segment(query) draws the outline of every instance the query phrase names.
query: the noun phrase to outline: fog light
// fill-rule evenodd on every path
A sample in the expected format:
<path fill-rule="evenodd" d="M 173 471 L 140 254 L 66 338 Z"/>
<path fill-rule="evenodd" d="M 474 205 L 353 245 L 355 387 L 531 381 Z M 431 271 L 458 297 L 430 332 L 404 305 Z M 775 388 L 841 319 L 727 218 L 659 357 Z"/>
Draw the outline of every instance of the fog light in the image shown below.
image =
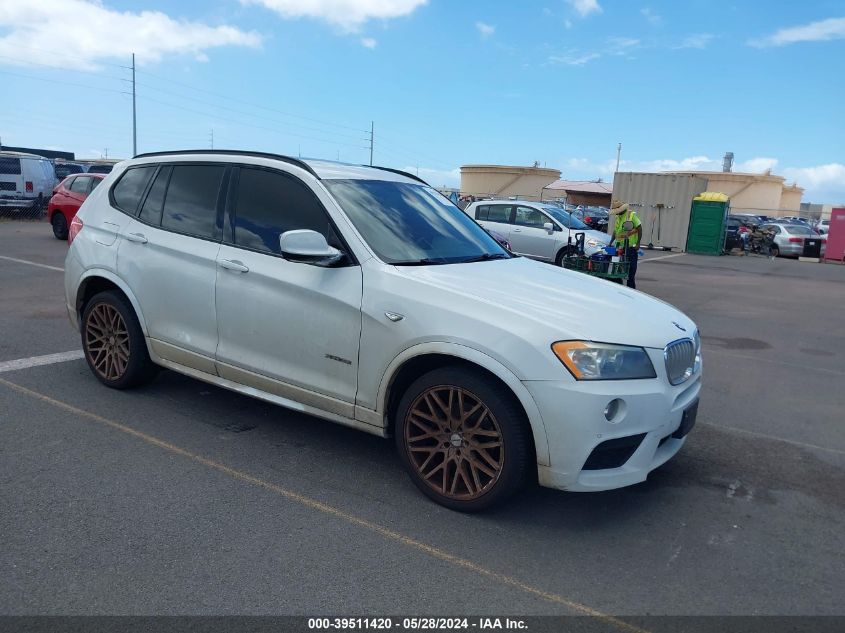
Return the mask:
<path fill-rule="evenodd" d="M 620 422 L 624 416 L 625 410 L 625 404 L 623 400 L 617 398 L 610 401 L 604 409 L 604 415 L 607 421 L 614 424 Z"/>

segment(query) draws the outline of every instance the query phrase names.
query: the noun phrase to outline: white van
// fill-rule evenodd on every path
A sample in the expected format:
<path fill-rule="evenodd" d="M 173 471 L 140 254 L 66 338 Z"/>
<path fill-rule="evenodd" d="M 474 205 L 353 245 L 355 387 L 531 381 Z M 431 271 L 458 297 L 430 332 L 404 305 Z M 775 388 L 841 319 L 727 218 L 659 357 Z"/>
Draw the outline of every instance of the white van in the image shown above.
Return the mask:
<path fill-rule="evenodd" d="M 44 209 L 57 182 L 53 165 L 47 158 L 33 154 L 14 152 L 0 152 L 0 209 L 6 208 L 19 209 Z"/>

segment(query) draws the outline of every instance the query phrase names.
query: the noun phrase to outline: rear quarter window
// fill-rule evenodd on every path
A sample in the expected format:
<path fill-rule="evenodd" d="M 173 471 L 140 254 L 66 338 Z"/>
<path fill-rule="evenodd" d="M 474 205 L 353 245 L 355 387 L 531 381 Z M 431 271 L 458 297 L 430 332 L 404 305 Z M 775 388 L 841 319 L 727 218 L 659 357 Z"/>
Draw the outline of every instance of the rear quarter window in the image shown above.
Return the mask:
<path fill-rule="evenodd" d="M 142 197 L 148 183 L 155 169 L 155 166 L 141 166 L 127 169 L 114 186 L 111 192 L 112 196 L 112 204 L 119 209 L 131 215 L 136 215 Z"/>
<path fill-rule="evenodd" d="M 21 175 L 21 164 L 19 158 L 11 157 L 0 157 L 0 174 L 17 175 Z"/>

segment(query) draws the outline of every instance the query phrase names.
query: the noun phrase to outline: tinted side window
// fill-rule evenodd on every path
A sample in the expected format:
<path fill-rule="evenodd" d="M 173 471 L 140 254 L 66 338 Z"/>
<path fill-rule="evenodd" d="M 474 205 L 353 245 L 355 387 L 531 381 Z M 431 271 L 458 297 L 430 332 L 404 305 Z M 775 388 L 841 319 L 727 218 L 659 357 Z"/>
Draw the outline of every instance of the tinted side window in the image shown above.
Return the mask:
<path fill-rule="evenodd" d="M 89 188 L 90 182 L 90 178 L 80 176 L 75 178 L 72 182 L 69 188 L 72 192 L 83 194 L 87 194 Z"/>
<path fill-rule="evenodd" d="M 91 184 L 90 191 L 92 191 L 99 185 L 102 180 L 103 179 L 97 178 L 91 178 Z"/>
<path fill-rule="evenodd" d="M 538 227 L 542 228 L 544 224 L 549 221 L 538 209 L 519 206 L 516 210 L 515 224 L 522 226 L 534 227 Z"/>
<path fill-rule="evenodd" d="M 286 231 L 300 229 L 310 229 L 323 234 L 330 243 L 335 241 L 328 217 L 319 201 L 307 185 L 292 177 L 276 172 L 250 168 L 241 168 L 235 210 L 235 244 L 249 248 L 279 254 L 279 236 Z"/>
<path fill-rule="evenodd" d="M 222 165 L 177 165 L 173 167 L 165 198 L 162 219 L 162 227 L 204 238 L 214 238 L 217 218 L 217 203 L 223 177 L 226 167 Z"/>
<path fill-rule="evenodd" d="M 164 166 L 159 171 L 147 195 L 140 213 L 139 219 L 143 221 L 156 226 L 160 225 L 165 194 L 166 189 L 171 169 L 169 166 Z"/>
<path fill-rule="evenodd" d="M 502 223 L 510 223 L 511 207 L 507 205 L 492 205 L 491 204 L 487 220 Z"/>
<path fill-rule="evenodd" d="M 112 191 L 114 202 L 118 208 L 130 214 L 136 215 L 140 201 L 147 184 L 154 171 L 155 167 L 151 166 L 145 166 L 143 167 L 131 168 L 126 171 L 115 186 Z"/>
<path fill-rule="evenodd" d="M 0 174 L 4 174 L 21 175 L 21 164 L 19 158 L 0 156 Z"/>
<path fill-rule="evenodd" d="M 488 205 L 477 206 L 475 217 L 478 220 L 488 220 L 490 206 Z"/>

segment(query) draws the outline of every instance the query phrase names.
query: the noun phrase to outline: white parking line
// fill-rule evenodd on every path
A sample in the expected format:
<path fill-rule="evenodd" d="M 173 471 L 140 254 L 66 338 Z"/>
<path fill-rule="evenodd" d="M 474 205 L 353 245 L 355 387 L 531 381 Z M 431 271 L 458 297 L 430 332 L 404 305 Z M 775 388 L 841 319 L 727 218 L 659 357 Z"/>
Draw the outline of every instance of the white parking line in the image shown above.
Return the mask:
<path fill-rule="evenodd" d="M 674 254 L 667 255 L 650 258 L 643 258 L 639 260 L 639 264 L 646 263 L 666 259 L 670 258 L 679 257 L 686 255 L 686 253 L 678 253 Z"/>
<path fill-rule="evenodd" d="M 52 266 L 36 262 L 5 256 L 0 256 L 0 259 L 29 265 L 43 268 L 60 272 L 64 272 L 64 268 Z"/>
<path fill-rule="evenodd" d="M 52 354 L 0 362 L 0 373 L 20 370 L 38 366 L 47 365 L 75 360 L 84 358 L 84 352 L 81 350 L 75 350 L 66 352 Z"/>

